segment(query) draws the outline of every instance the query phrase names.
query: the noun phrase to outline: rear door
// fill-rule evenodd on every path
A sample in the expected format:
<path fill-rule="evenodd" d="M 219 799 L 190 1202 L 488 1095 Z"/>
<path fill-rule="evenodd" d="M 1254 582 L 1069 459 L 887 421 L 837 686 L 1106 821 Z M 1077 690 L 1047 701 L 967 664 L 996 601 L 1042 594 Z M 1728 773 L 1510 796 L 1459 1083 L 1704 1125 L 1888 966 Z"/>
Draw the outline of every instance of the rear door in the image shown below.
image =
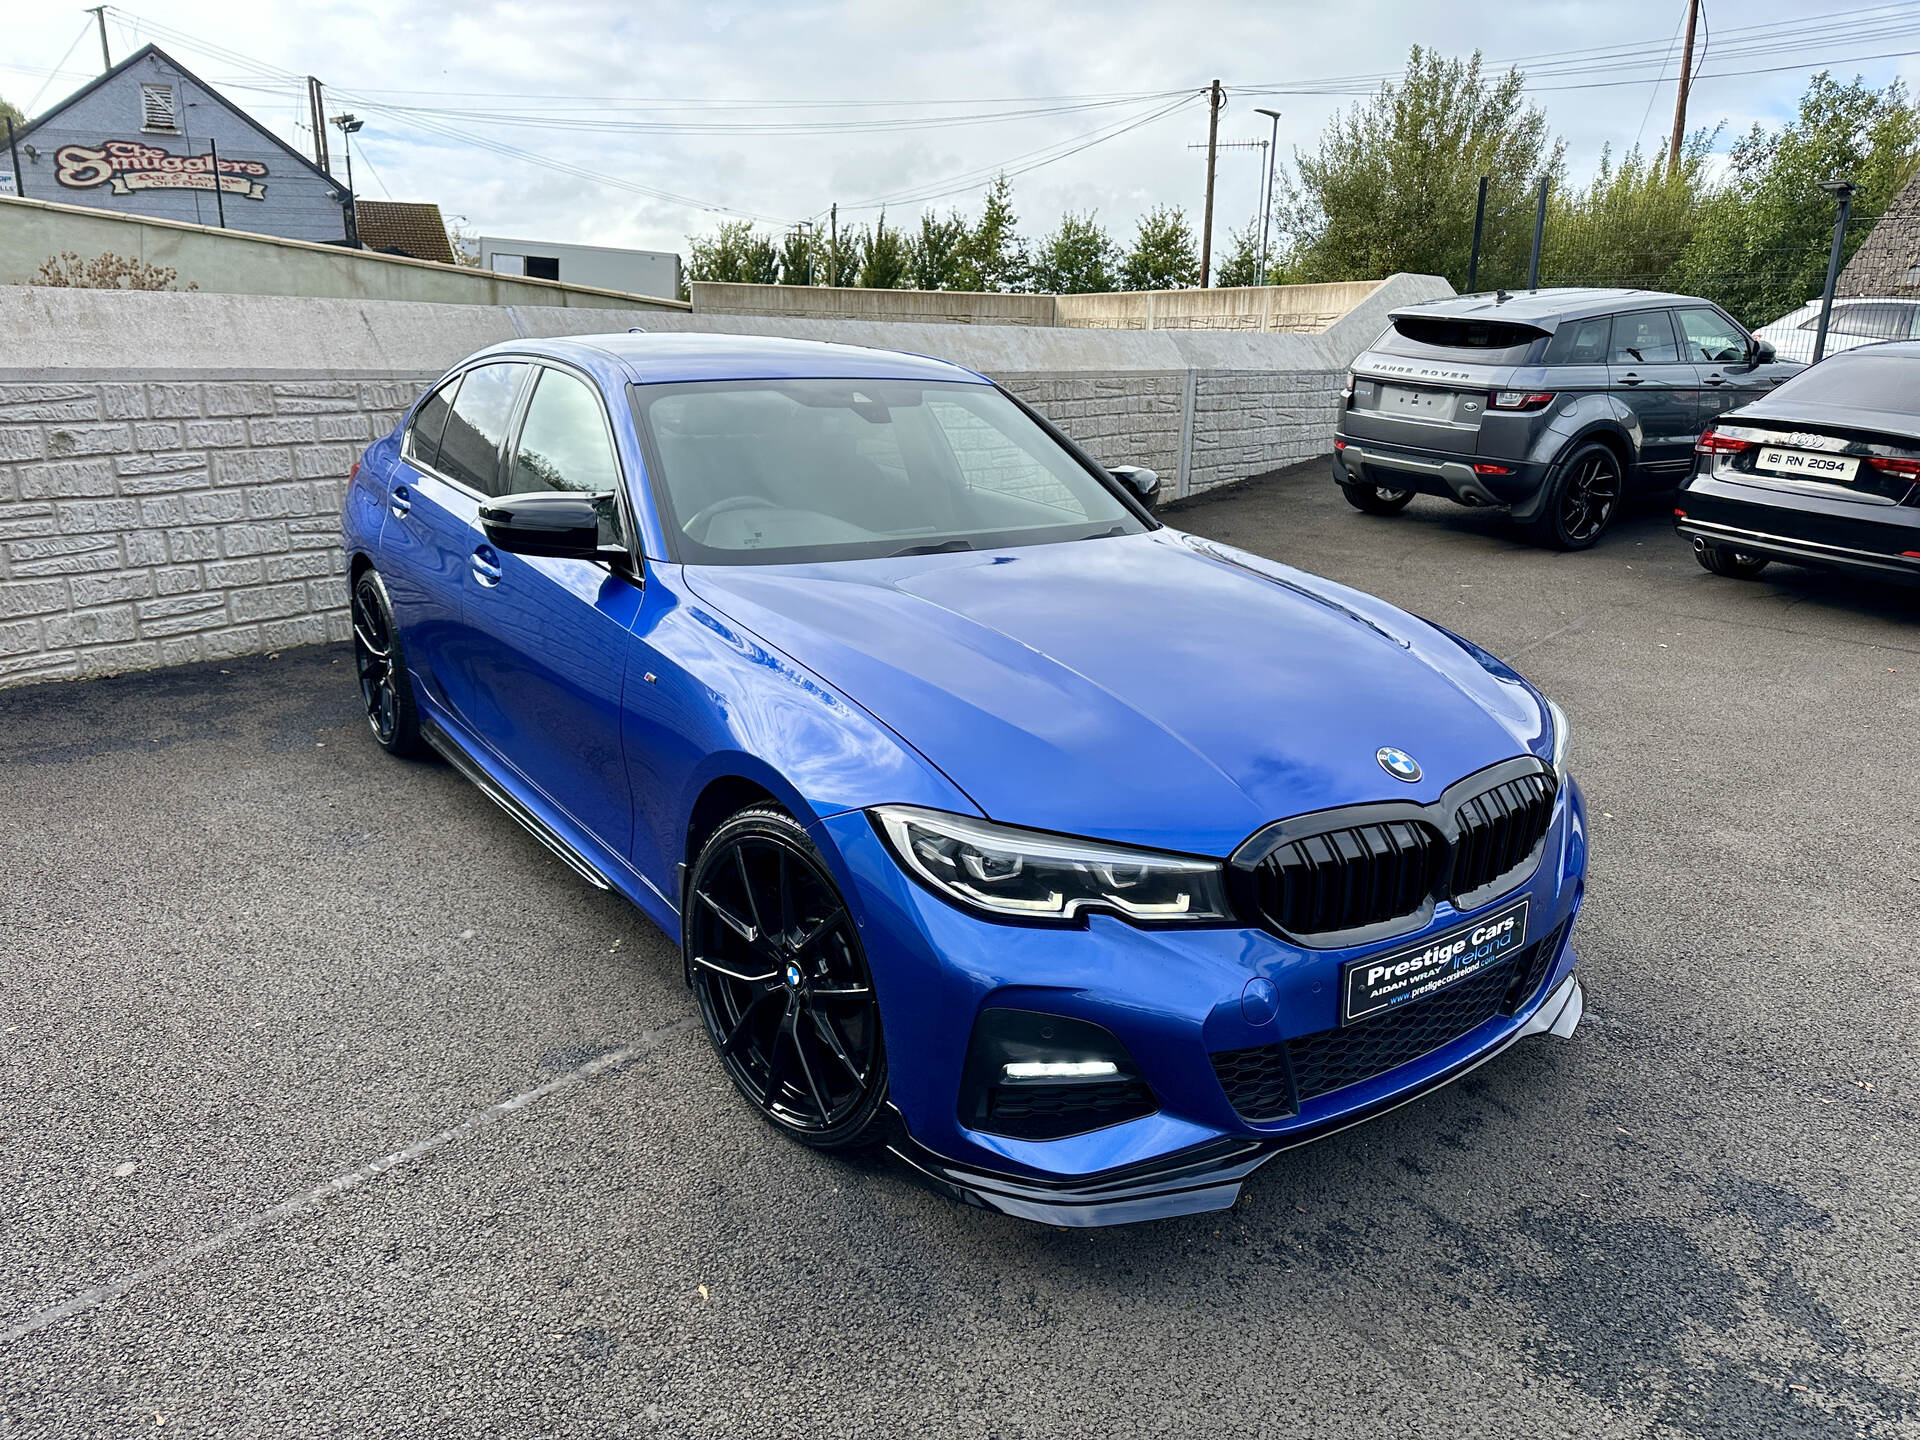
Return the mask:
<path fill-rule="evenodd" d="M 466 591 L 466 621 L 476 640 L 459 657 L 467 668 L 462 689 L 468 722 L 489 749 L 563 812 L 566 818 L 623 858 L 630 852 L 633 807 L 621 736 L 622 697 L 642 587 L 604 563 L 510 554 L 488 544 L 476 529 L 471 548 L 476 559 Z M 617 496 L 625 489 L 608 415 L 597 385 L 583 373 L 544 363 L 534 368 L 531 390 L 511 440 L 501 494 L 569 490 L 610 496 L 602 541 L 625 545 L 629 526 Z"/>
<path fill-rule="evenodd" d="M 1692 448 L 1700 430 L 1700 373 L 1683 355 L 1671 314 L 1663 309 L 1619 313 L 1613 318 L 1609 378 L 1612 393 L 1634 413 L 1642 433 L 1640 458 L 1644 479 L 1658 483 L 1679 481 L 1692 466 Z"/>

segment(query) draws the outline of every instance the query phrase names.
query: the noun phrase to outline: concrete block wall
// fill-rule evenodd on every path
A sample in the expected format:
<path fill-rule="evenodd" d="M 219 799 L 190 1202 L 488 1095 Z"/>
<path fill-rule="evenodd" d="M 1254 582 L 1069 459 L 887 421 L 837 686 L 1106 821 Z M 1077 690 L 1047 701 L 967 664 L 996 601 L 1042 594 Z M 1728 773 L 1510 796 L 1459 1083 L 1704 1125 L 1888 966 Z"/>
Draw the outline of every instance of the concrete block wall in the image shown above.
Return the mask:
<path fill-rule="evenodd" d="M 373 379 L 0 383 L 0 685 L 147 668 L 348 637 L 338 519 L 347 474 L 366 442 L 393 425 L 430 375 Z"/>
<path fill-rule="evenodd" d="M 97 292 L 0 286 L 0 687 L 142 668 L 347 637 L 338 515 L 347 474 L 360 453 L 447 367 L 485 345 L 524 337 L 625 331 L 632 312 L 211 294 Z M 780 335 L 941 355 L 1000 380 L 1106 464 L 1140 463 L 1160 471 L 1166 499 L 1189 495 L 1325 453 L 1344 367 L 1378 334 L 1390 306 L 1448 293 L 1443 281 L 1397 276 L 1321 335 L 1108 330 L 655 313 L 647 328 Z"/>

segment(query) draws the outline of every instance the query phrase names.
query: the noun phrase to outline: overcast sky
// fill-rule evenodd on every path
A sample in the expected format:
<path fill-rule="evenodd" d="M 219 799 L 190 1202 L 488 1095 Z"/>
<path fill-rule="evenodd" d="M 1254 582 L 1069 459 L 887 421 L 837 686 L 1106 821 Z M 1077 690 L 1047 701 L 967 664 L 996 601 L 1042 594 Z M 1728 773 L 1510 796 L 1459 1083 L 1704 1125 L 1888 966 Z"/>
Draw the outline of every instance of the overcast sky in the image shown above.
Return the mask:
<path fill-rule="evenodd" d="M 865 201 L 955 189 L 931 205 L 975 210 L 980 190 L 962 188 L 1004 163 L 1010 170 L 1145 121 L 1013 179 L 1023 231 L 1039 235 L 1066 209 L 1093 210 L 1120 236 L 1156 204 L 1201 208 L 1206 112 L 1197 98 L 1151 119 L 1212 79 L 1274 92 L 1234 95 L 1220 122 L 1222 140 L 1263 140 L 1270 128 L 1255 106 L 1280 109 L 1280 159 L 1312 144 L 1327 116 L 1354 100 L 1309 83 L 1399 70 L 1411 44 L 1528 63 L 1553 130 L 1567 139 L 1573 179 L 1589 172 L 1603 144 L 1663 146 L 1671 120 L 1683 0 L 1491 5 L 1399 0 L 1383 3 L 1138 3 L 1134 0 L 954 4 L 891 0 L 772 4 L 486 3 L 402 7 L 344 0 L 280 4 L 136 0 L 137 10 L 108 12 L 113 58 L 152 39 L 300 149 L 310 152 L 302 75 L 316 73 L 330 88 L 330 111 L 354 109 L 367 123 L 356 139 L 356 181 L 363 197 L 434 201 L 476 233 L 679 250 L 731 208 L 779 228 L 840 203 L 843 223 L 871 220 Z M 1789 113 L 1816 64 L 1879 84 L 1920 69 L 1915 57 L 1862 58 L 1920 49 L 1920 4 L 1716 2 L 1690 121 L 1729 123 L 1726 137 Z M 0 94 L 37 113 L 99 72 L 99 44 L 79 7 L 15 0 L 0 65 Z M 1221 153 L 1216 243 L 1258 209 L 1260 151 L 1234 148 Z M 888 213 L 909 223 L 925 204 L 897 198 Z M 583 125 L 663 126 L 604 133 Z M 494 153 L 461 136 L 528 154 Z M 1617 46 L 1615 55 L 1563 54 Z"/>

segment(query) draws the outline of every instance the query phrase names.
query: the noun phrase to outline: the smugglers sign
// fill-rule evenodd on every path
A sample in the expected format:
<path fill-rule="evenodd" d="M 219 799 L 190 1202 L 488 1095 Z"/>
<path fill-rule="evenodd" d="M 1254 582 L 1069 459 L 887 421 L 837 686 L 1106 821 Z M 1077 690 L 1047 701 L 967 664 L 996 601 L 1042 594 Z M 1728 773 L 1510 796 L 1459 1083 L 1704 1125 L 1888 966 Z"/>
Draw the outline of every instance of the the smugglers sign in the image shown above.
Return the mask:
<path fill-rule="evenodd" d="M 116 196 L 150 190 L 215 190 L 214 155 L 180 155 L 136 141 L 108 140 L 97 147 L 66 145 L 55 153 L 57 183 L 71 189 L 91 189 L 106 184 Z M 222 194 L 264 201 L 269 167 L 259 161 L 223 159 L 218 160 L 218 188 Z"/>

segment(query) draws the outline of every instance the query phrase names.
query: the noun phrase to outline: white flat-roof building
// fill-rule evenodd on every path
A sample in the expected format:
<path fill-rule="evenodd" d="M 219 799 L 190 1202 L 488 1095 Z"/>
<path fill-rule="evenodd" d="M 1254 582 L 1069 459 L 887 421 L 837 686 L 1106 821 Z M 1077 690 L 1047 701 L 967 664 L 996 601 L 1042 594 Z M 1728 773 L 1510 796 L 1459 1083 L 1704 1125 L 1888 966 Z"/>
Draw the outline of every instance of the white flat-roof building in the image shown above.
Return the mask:
<path fill-rule="evenodd" d="M 680 297 L 681 275 L 680 257 L 673 253 L 484 236 L 479 238 L 481 267 L 495 273 L 544 279 L 659 298 L 676 299 Z"/>

